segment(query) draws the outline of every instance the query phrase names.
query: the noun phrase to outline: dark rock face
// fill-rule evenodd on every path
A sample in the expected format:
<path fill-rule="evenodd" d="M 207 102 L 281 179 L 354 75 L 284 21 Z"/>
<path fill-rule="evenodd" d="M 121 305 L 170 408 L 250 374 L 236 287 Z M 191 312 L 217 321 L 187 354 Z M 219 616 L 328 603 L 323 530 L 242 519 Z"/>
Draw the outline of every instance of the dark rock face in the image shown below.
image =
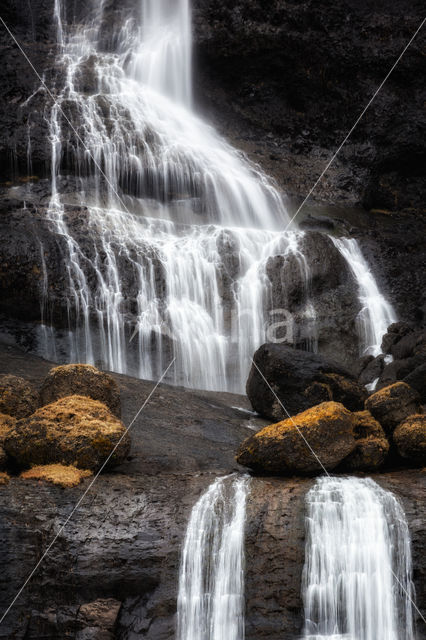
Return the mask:
<path fill-rule="evenodd" d="M 195 0 L 194 15 L 199 92 L 207 108 L 213 104 L 221 126 L 255 154 L 260 162 L 284 184 L 291 195 L 305 196 L 319 174 L 421 22 L 423 13 L 420 1 L 408 4 L 405 0 L 384 3 L 376 0 L 361 4 L 352 0 L 337 3 L 308 1 L 303 3 L 276 1 L 267 10 L 261 0 Z M 420 186 L 421 169 L 425 161 L 425 149 L 418 136 L 425 126 L 422 92 L 415 79 L 423 66 L 421 51 L 424 34 L 420 34 L 406 57 L 383 89 L 318 190 L 316 197 L 324 201 L 364 201 L 368 206 L 395 210 L 412 206 L 423 206 L 425 188 Z"/>
<path fill-rule="evenodd" d="M 355 319 L 361 307 L 356 284 L 346 262 L 329 237 L 316 231 L 307 231 L 299 242 L 298 252 L 270 257 L 267 264 L 267 272 L 272 288 L 272 309 L 284 309 L 290 312 L 293 318 L 293 345 L 312 351 L 312 334 L 316 337 L 319 353 L 350 366 L 359 356 Z M 310 302 L 314 311 L 312 318 L 306 311 Z"/>
<path fill-rule="evenodd" d="M 258 349 L 254 356 L 254 361 L 290 415 L 296 414 L 322 401 L 333 400 L 341 402 L 351 410 L 361 410 L 366 396 L 365 390 L 355 382 L 350 372 L 343 367 L 326 359 L 322 356 L 291 348 L 281 344 L 265 344 Z M 247 394 L 254 409 L 260 414 L 272 420 L 278 420 L 288 417 L 263 379 L 255 365 L 252 366 L 247 383 Z"/>

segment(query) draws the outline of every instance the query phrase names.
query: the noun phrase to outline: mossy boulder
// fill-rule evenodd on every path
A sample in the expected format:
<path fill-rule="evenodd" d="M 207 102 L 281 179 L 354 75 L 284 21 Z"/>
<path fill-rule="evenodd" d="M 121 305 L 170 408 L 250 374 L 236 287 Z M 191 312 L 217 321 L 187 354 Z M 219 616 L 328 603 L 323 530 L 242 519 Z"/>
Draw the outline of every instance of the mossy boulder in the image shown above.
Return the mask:
<path fill-rule="evenodd" d="M 422 465 L 426 465 L 426 415 L 422 414 L 418 414 L 407 417 L 395 430 L 393 436 L 399 454 L 404 458 L 417 464 Z"/>
<path fill-rule="evenodd" d="M 79 469 L 71 465 L 66 466 L 61 464 L 51 464 L 32 467 L 31 469 L 21 473 L 20 477 L 24 479 L 43 481 L 60 486 L 64 488 L 69 488 L 74 487 L 80 484 L 82 480 L 92 475 L 91 471 Z"/>
<path fill-rule="evenodd" d="M 50 370 L 42 385 L 40 392 L 40 402 L 42 406 L 49 404 L 63 397 L 74 395 L 80 395 L 87 396 L 104 404 L 110 409 L 112 413 L 118 417 L 121 417 L 121 404 L 119 387 L 111 375 L 101 371 L 95 367 L 90 365 L 76 364 L 62 365 Z"/>
<path fill-rule="evenodd" d="M 354 423 L 353 414 L 340 403 L 332 402 L 324 402 L 291 418 L 266 427 L 243 442 L 238 450 L 236 458 L 239 463 L 250 468 L 259 473 L 280 475 L 299 474 L 313 474 L 323 470 L 322 464 L 328 471 L 333 469 L 355 450 Z"/>
<path fill-rule="evenodd" d="M 6 438 L 10 433 L 16 425 L 16 419 L 11 416 L 3 414 L 0 414 L 0 470 L 4 470 L 7 465 L 7 455 L 4 448 L 4 442 Z"/>
<path fill-rule="evenodd" d="M 343 465 L 344 469 L 351 471 L 372 471 L 380 468 L 385 461 L 389 451 L 390 446 L 382 427 L 369 411 L 353 412 L 354 424 L 354 434 L 356 442 L 356 449 L 344 460 Z"/>
<path fill-rule="evenodd" d="M 19 419 L 30 415 L 38 408 L 39 404 L 38 394 L 34 387 L 25 379 L 10 374 L 0 375 L 0 413 L 12 416 Z"/>
<path fill-rule="evenodd" d="M 403 382 L 398 382 L 381 389 L 370 396 L 365 403 L 365 407 L 382 426 L 387 434 L 391 434 L 398 425 L 400 423 L 409 416 L 420 412 L 420 397 L 418 393 L 407 384 Z"/>
<path fill-rule="evenodd" d="M 32 416 L 17 421 L 15 428 L 5 439 L 5 450 L 20 468 L 56 463 L 75 466 L 81 469 L 97 471 L 120 440 L 124 436 L 108 464 L 109 467 L 119 464 L 129 455 L 130 439 L 121 421 L 103 404 L 85 396 L 74 395 L 65 397 L 39 409 Z"/>

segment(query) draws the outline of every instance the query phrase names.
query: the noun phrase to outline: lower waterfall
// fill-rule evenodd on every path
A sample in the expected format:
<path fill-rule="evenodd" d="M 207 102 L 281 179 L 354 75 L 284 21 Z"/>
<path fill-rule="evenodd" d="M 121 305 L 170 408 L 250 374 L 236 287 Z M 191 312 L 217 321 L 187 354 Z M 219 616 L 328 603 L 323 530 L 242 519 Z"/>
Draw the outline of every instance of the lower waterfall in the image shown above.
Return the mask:
<path fill-rule="evenodd" d="M 216 479 L 193 507 L 188 525 L 182 553 L 179 580 L 177 624 L 177 640 L 244 640 L 244 534 L 246 503 L 249 487 L 249 477 L 237 477 L 233 479 L 228 476 Z"/>
<path fill-rule="evenodd" d="M 307 537 L 303 578 L 303 592 L 305 612 L 304 639 L 309 640 L 327 639 L 332 640 L 413 640 L 414 634 L 412 604 L 413 595 L 410 538 L 405 515 L 401 506 L 392 493 L 383 489 L 370 479 L 324 477 L 318 479 L 307 495 Z"/>

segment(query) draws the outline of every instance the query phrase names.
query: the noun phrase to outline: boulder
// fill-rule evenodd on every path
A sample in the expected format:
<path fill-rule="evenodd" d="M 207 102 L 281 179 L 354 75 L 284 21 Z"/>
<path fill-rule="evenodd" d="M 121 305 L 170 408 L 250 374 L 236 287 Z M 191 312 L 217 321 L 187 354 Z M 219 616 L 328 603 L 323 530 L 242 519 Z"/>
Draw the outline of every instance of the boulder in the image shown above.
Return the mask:
<path fill-rule="evenodd" d="M 38 408 L 38 394 L 31 384 L 23 378 L 8 374 L 0 376 L 0 413 L 9 415 L 18 418 L 23 418 L 33 413 Z"/>
<path fill-rule="evenodd" d="M 107 406 L 113 414 L 120 418 L 121 414 L 121 404 L 119 387 L 110 374 L 100 371 L 93 366 L 89 365 L 75 364 L 57 366 L 51 370 L 43 382 L 40 392 L 40 400 L 42 406 L 54 402 L 60 398 L 72 395 L 84 395 L 101 402 Z"/>
<path fill-rule="evenodd" d="M 409 335 L 412 331 L 412 327 L 408 324 L 404 322 L 397 322 L 390 325 L 387 330 L 386 334 L 382 338 L 381 348 L 383 353 L 391 353 L 391 350 L 404 336 Z"/>
<path fill-rule="evenodd" d="M 236 459 L 239 463 L 252 469 L 258 473 L 282 475 L 297 474 L 312 474 L 320 471 L 333 469 L 355 449 L 356 443 L 353 432 L 354 428 L 354 417 L 342 404 L 334 402 L 324 402 L 282 422 L 265 427 L 242 443 L 237 453 Z"/>
<path fill-rule="evenodd" d="M 53 464 L 45 465 L 35 466 L 28 470 L 21 473 L 20 477 L 25 479 L 45 481 L 66 488 L 74 487 L 80 484 L 82 480 L 92 475 L 91 471 L 79 469 L 71 465 Z"/>
<path fill-rule="evenodd" d="M 389 386 L 385 387 L 374 393 L 366 400 L 365 407 L 382 426 L 387 434 L 392 433 L 396 426 L 407 417 L 420 411 L 420 397 L 418 393 L 407 384 L 403 382 L 397 382 Z"/>
<path fill-rule="evenodd" d="M 9 475 L 5 472 L 0 472 L 0 486 L 5 486 L 9 484 L 10 479 Z"/>
<path fill-rule="evenodd" d="M 417 367 L 406 376 L 403 381 L 418 392 L 420 395 L 422 403 L 426 403 L 426 362 Z"/>
<path fill-rule="evenodd" d="M 4 448 L 4 442 L 6 438 L 14 427 L 16 423 L 16 419 L 8 415 L 0 414 L 0 470 L 4 470 L 7 465 L 7 455 Z"/>
<path fill-rule="evenodd" d="M 394 431 L 393 438 L 399 453 L 402 457 L 422 466 L 426 463 L 426 415 L 422 414 L 417 414 L 408 417 L 402 422 L 398 426 Z"/>
<path fill-rule="evenodd" d="M 354 424 L 354 435 L 356 442 L 356 448 L 343 463 L 343 467 L 350 471 L 373 471 L 379 469 L 384 463 L 389 451 L 390 446 L 383 429 L 369 411 L 353 412 Z"/>
<path fill-rule="evenodd" d="M 351 373 L 341 366 L 326 359 L 320 355 L 295 349 L 283 344 L 268 343 L 261 346 L 254 355 L 254 361 L 290 415 L 295 415 L 323 401 L 339 401 L 351 410 L 362 410 L 366 395 L 365 389 L 357 383 Z M 252 365 L 246 388 L 248 397 L 255 411 L 272 420 L 278 420 L 288 417 L 268 385 L 263 379 L 255 365 Z"/>
<path fill-rule="evenodd" d="M 88 397 L 75 395 L 65 397 L 39 409 L 32 416 L 17 421 L 14 431 L 5 438 L 5 450 L 22 469 L 34 465 L 45 465 L 56 463 L 75 466 L 81 469 L 97 471 L 120 440 L 124 436 L 108 463 L 109 467 L 119 464 L 127 457 L 130 447 L 130 439 L 121 421 L 103 404 Z"/>
<path fill-rule="evenodd" d="M 92 628 L 95 628 L 99 630 L 113 632 L 115 629 L 121 607 L 121 602 L 112 598 L 105 599 L 99 599 L 93 602 L 81 605 L 78 613 L 77 620 Z"/>

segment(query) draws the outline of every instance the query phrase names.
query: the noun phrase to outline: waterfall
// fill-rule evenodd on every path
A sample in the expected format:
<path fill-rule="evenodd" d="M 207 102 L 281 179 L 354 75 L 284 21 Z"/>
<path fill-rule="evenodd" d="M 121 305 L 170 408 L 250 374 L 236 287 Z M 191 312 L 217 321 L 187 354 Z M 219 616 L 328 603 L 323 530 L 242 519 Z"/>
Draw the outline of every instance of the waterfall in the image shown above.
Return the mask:
<path fill-rule="evenodd" d="M 411 556 L 409 531 L 402 507 L 393 495 L 380 487 L 370 479 L 346 478 L 330 478 L 318 478 L 307 496 L 307 535 L 303 581 L 303 592 L 305 611 L 305 623 L 304 636 L 305 640 L 414 640 L 412 607 Z"/>
<path fill-rule="evenodd" d="M 268 339 L 268 328 L 274 308 L 271 282 L 266 271 L 269 257 L 295 254 L 306 284 L 299 316 L 306 325 L 305 346 L 317 349 L 316 310 L 309 296 L 309 268 L 300 248 L 303 231 L 281 232 L 289 220 L 282 194 L 260 169 L 226 142 L 192 110 L 191 50 L 192 46 L 190 0 L 143 0 L 121 10 L 119 19 L 112 21 L 107 0 L 88 0 L 83 23 L 74 23 L 64 0 L 54 0 L 58 42 L 56 103 L 48 114 L 52 159 L 52 194 L 47 216 L 64 243 L 68 285 L 64 291 L 68 329 L 65 340 L 61 333 L 55 346 L 55 331 L 43 329 L 45 357 L 54 352 L 67 361 L 90 363 L 110 370 L 148 379 L 157 378 L 174 356 L 177 360 L 168 380 L 189 387 L 243 393 L 254 350 Z M 43 319 L 53 317 L 49 302 L 50 282 L 44 284 Z"/>
<path fill-rule="evenodd" d="M 389 325 L 397 321 L 396 315 L 392 307 L 380 292 L 376 282 L 356 240 L 352 238 L 332 238 L 335 245 L 339 250 L 347 262 L 358 284 L 359 296 L 362 307 L 357 318 L 357 326 L 360 342 L 360 355 L 370 354 L 377 357 L 381 352 L 381 341 Z"/>
<path fill-rule="evenodd" d="M 182 553 L 179 580 L 177 624 L 177 640 L 244 640 L 244 533 L 246 502 L 249 489 L 249 479 L 245 477 L 225 477 L 216 479 L 194 506 L 189 520 Z"/>

